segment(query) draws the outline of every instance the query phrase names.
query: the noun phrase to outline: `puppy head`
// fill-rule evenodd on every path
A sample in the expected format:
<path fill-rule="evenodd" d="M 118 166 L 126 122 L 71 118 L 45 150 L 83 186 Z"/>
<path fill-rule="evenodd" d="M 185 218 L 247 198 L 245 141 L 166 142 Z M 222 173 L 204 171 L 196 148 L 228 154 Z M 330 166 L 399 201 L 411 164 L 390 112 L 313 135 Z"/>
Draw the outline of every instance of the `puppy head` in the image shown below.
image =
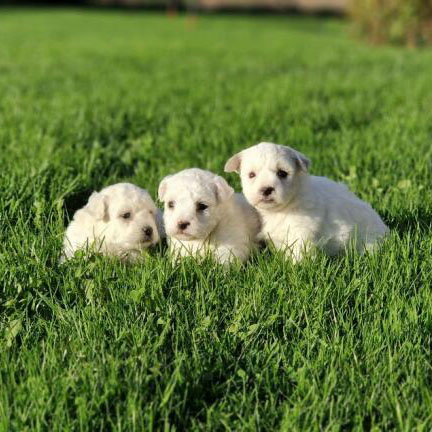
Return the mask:
<path fill-rule="evenodd" d="M 164 220 L 167 235 L 182 240 L 206 239 L 222 219 L 224 206 L 234 192 L 224 179 L 208 171 L 192 168 L 164 178 L 159 187 L 159 199 L 165 203 Z"/>
<path fill-rule="evenodd" d="M 95 237 L 103 238 L 104 249 L 115 254 L 121 253 L 136 252 L 157 243 L 160 238 L 157 221 L 158 215 L 158 210 L 147 191 L 129 183 L 120 183 L 105 188 L 98 192 L 93 192 L 89 199 L 88 204 L 84 207 L 82 215 L 91 220 Z"/>
<path fill-rule="evenodd" d="M 302 177 L 307 173 L 310 162 L 304 155 L 289 147 L 270 143 L 263 142 L 247 149 L 233 156 L 226 162 L 225 169 L 226 172 L 236 172 L 240 174 L 244 194 L 250 204 L 260 209 L 271 210 L 276 210 L 283 207 L 290 202 L 296 194 Z"/>

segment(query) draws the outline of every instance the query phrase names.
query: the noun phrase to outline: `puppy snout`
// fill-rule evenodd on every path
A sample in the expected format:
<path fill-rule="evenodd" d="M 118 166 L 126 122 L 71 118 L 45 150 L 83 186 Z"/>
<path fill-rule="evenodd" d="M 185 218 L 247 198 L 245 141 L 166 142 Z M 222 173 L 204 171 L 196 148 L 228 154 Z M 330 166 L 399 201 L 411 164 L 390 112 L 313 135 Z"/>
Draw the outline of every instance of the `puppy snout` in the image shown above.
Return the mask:
<path fill-rule="evenodd" d="M 183 221 L 179 221 L 181 222 L 177 222 L 179 223 L 177 224 L 179 229 L 183 231 L 190 225 L 190 222 Z"/>
<path fill-rule="evenodd" d="M 145 226 L 147 227 L 143 228 L 143 232 L 147 239 L 151 239 L 153 235 L 153 228 L 149 226 Z"/>
<path fill-rule="evenodd" d="M 274 187 L 265 187 L 260 190 L 262 195 L 266 197 L 270 196 L 273 192 L 274 191 Z"/>

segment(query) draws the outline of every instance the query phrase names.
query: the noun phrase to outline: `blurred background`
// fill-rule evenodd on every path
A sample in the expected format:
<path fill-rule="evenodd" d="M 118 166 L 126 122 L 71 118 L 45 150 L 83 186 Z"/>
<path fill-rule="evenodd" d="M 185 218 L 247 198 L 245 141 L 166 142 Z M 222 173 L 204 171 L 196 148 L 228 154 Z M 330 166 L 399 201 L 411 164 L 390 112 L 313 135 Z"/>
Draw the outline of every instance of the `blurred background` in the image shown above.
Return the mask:
<path fill-rule="evenodd" d="M 285 11 L 298 11 L 343 13 L 347 10 L 348 0 L 170 0 L 179 4 L 175 5 L 182 8 L 191 8 L 206 11 L 229 10 L 252 10 Z M 96 5 L 141 6 L 143 6 L 160 3 L 163 7 L 168 0 L 91 0 L 87 2 Z M 172 3 L 167 5 L 172 6 Z"/>
<path fill-rule="evenodd" d="M 175 13 L 179 11 L 200 12 L 238 12 L 269 13 L 293 13 L 323 15 L 332 15 L 352 18 L 353 23 L 352 28 L 354 33 L 373 43 L 383 43 L 387 42 L 412 46 L 428 44 L 432 42 L 432 0 L 75 0 L 63 1 L 35 0 L 31 1 L 15 0 L 0 0 L 0 5 L 9 6 L 73 6 L 103 8 L 165 10 L 169 13 Z"/>
<path fill-rule="evenodd" d="M 175 7 L 181 9 L 186 9 L 190 8 L 207 11 L 222 10 L 251 10 L 255 9 L 273 11 L 294 11 L 344 13 L 347 11 L 349 0 L 93 0 L 51 1 L 47 0 L 43 1 L 1 0 L 0 4 L 29 5 L 82 5 L 106 7 L 149 8 L 155 7 L 164 8 L 170 8 Z"/>

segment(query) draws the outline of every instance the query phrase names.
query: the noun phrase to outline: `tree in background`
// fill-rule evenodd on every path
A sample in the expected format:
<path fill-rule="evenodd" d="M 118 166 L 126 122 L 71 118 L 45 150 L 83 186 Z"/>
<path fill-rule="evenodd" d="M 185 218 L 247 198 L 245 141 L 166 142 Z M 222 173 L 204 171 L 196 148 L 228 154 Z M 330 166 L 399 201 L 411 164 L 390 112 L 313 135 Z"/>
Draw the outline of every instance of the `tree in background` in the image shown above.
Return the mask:
<path fill-rule="evenodd" d="M 414 46 L 432 42 L 432 0 L 352 0 L 351 9 L 351 15 L 353 19 L 356 31 L 374 43 L 390 42 Z"/>

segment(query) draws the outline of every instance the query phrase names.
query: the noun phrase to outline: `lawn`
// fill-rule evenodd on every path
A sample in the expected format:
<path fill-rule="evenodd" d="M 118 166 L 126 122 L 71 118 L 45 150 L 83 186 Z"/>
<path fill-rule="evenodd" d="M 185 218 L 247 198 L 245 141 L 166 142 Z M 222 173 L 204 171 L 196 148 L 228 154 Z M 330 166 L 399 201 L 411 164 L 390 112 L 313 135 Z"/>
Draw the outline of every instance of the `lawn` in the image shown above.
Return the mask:
<path fill-rule="evenodd" d="M 432 430 L 432 170 L 432 51 L 368 46 L 352 38 L 344 21 L 317 18 L 254 16 L 205 16 L 193 17 L 105 11 L 2 9 L 0 19 L 0 431 L 75 430 L 91 431 L 186 430 Z M 58 264 L 65 225 L 93 191 L 118 181 L 130 181 L 148 189 L 154 198 L 162 176 L 194 165 L 222 173 L 225 160 L 235 152 L 264 139 L 296 147 L 312 159 L 312 173 L 346 182 L 357 195 L 370 202 L 391 228 L 391 234 L 377 255 L 330 258 L 320 255 L 294 265 L 269 249 L 255 255 L 246 265 L 225 271 L 210 260 L 200 265 L 188 260 L 173 265 L 161 247 L 143 263 L 128 266 L 99 256 L 86 261 L 80 256 L 65 265 Z M 237 175 L 225 175 L 234 187 L 240 187 Z"/>

